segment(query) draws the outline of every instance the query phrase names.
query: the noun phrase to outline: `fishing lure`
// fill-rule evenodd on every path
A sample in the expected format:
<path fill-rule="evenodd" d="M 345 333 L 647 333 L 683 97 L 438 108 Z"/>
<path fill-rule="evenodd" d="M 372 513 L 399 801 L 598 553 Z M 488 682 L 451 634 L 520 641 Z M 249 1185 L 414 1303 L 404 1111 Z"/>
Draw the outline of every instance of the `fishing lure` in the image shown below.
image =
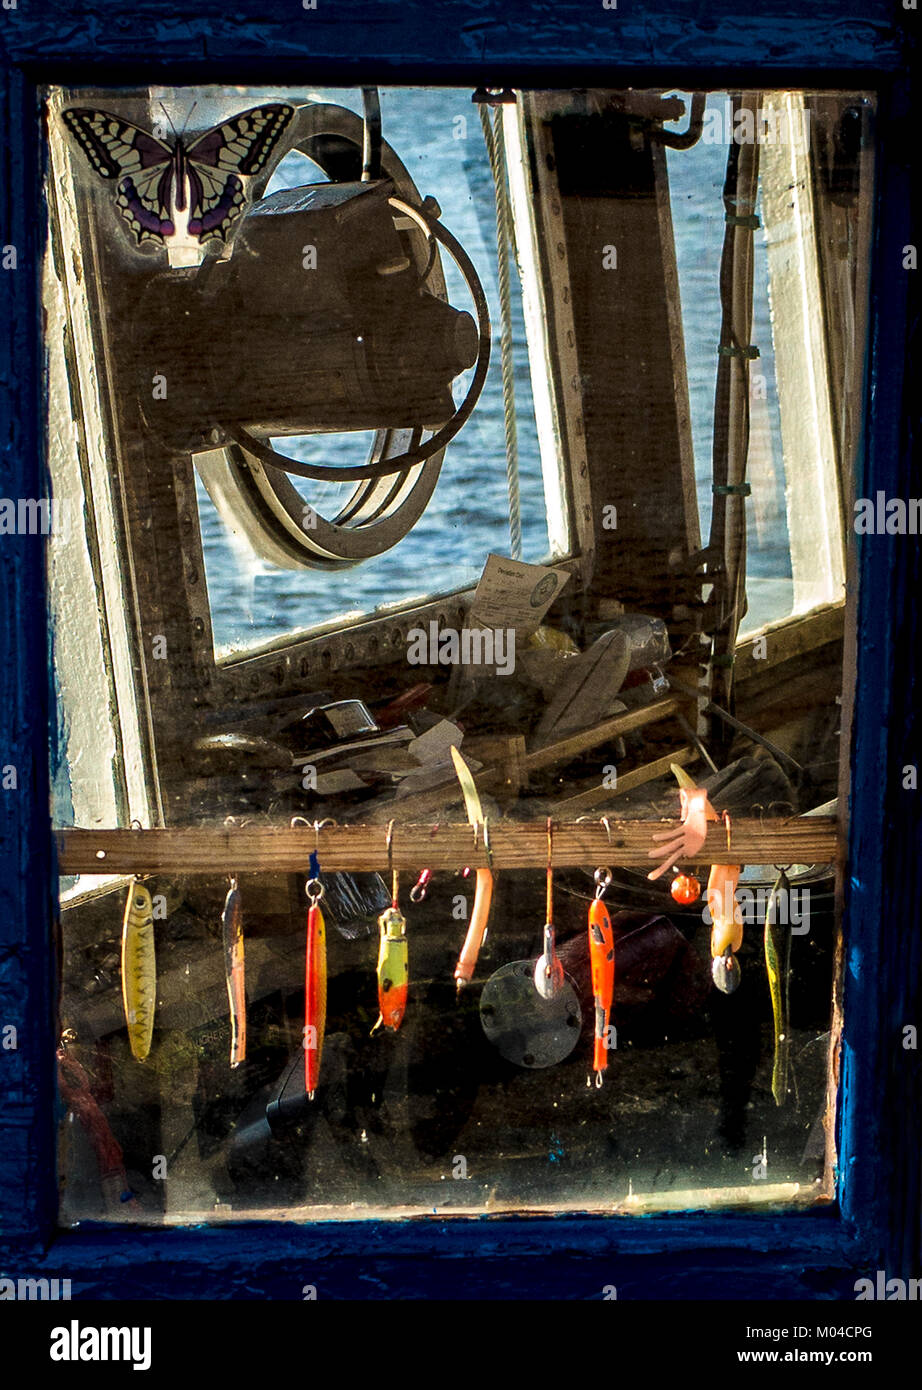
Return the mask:
<path fill-rule="evenodd" d="M 543 999 L 550 999 L 556 996 L 564 986 L 564 970 L 556 950 L 556 933 L 553 920 L 552 822 L 549 817 L 547 823 L 546 911 L 546 920 L 543 932 L 543 952 L 536 962 L 534 973 L 535 988 Z"/>
<path fill-rule="evenodd" d="M 310 858 L 310 876 L 305 890 L 310 904 L 307 919 L 305 970 L 304 1043 L 305 1090 L 311 1100 L 315 1094 L 320 1074 L 326 1017 L 327 981 L 326 935 L 324 918 L 320 906 L 324 891 L 320 878 L 319 862 L 316 852 L 312 852 Z"/>
<path fill-rule="evenodd" d="M 787 924 L 779 932 L 778 907 L 780 900 L 790 904 L 790 885 L 785 872 L 782 868 L 771 892 L 765 912 L 764 931 L 764 944 L 767 972 L 772 1005 L 774 1034 L 774 1051 L 772 1081 L 772 1092 L 777 1106 L 784 1106 L 787 1097 L 790 1057 L 789 1001 L 790 957 L 792 934 Z"/>
<path fill-rule="evenodd" d="M 589 909 L 588 928 L 592 989 L 595 1009 L 593 1066 L 596 1076 L 596 1087 L 602 1086 L 602 1074 L 607 1068 L 607 1034 L 614 991 L 615 957 L 612 924 L 603 899 L 604 892 L 612 880 L 610 870 L 600 868 L 595 871 L 596 892 Z"/>
<path fill-rule="evenodd" d="M 727 994 L 734 992 L 740 983 L 740 967 L 736 955 L 743 938 L 743 920 L 735 894 L 742 868 L 739 864 L 712 864 L 706 891 L 706 901 L 712 924 L 711 941 L 712 977 L 718 989 Z M 649 857 L 657 857 L 666 850 L 667 858 L 647 876 L 650 881 L 660 877 L 677 858 L 695 858 L 705 845 L 708 821 L 720 820 L 704 789 L 698 788 L 679 765 L 669 764 L 680 786 L 681 827 L 654 835 L 654 840 L 668 843 L 649 852 Z M 681 902 L 698 881 L 680 874 L 673 884 L 673 896 Z M 730 850 L 730 820 L 725 811 L 724 818 L 727 830 L 727 846 Z"/>
<path fill-rule="evenodd" d="M 152 1038 L 156 999 L 156 957 L 155 953 L 152 898 L 146 886 L 133 877 L 129 886 L 124 912 L 121 954 L 122 997 L 131 1051 L 136 1060 L 143 1062 L 149 1054 Z"/>
<path fill-rule="evenodd" d="M 685 906 L 693 904 L 700 896 L 701 889 L 699 882 L 694 876 L 680 873 L 674 879 L 670 888 L 671 897 L 679 904 Z"/>
<path fill-rule="evenodd" d="M 467 934 L 454 973 L 456 986 L 459 991 L 465 987 L 473 977 L 480 951 L 484 941 L 492 902 L 494 880 L 492 872 L 485 868 L 477 868 L 476 873 L 474 899 Z"/>
<path fill-rule="evenodd" d="M 130 1188 L 125 1169 L 123 1152 L 94 1094 L 89 1074 L 72 1053 L 68 1053 L 68 1046 L 76 1041 L 76 1034 L 69 1028 L 63 1032 L 56 1054 L 58 1065 L 58 1085 L 62 1101 L 71 1113 L 82 1125 L 94 1151 L 98 1167 L 100 1183 L 108 1200 L 110 1195 L 116 1198 L 119 1210 L 139 1211 L 139 1203 Z"/>
<path fill-rule="evenodd" d="M 494 882 L 492 871 L 488 868 L 477 868 L 474 899 L 468 929 L 454 973 L 457 991 L 463 989 L 472 979 L 486 932 L 492 901 Z M 463 794 L 469 821 L 475 831 L 475 836 L 483 829 L 485 847 L 489 858 L 490 852 L 485 821 L 480 800 L 473 777 L 466 763 L 456 747 L 452 746 L 451 751 L 453 761 Z"/>
<path fill-rule="evenodd" d="M 408 990 L 408 945 L 406 933 L 406 921 L 399 907 L 399 877 L 392 860 L 393 835 L 393 820 L 387 828 L 387 847 L 391 878 L 392 903 L 379 915 L 380 941 L 377 969 L 379 1016 L 371 1031 L 372 1035 L 382 1026 L 392 1031 L 398 1030 L 404 1016 Z"/>
<path fill-rule="evenodd" d="M 372 1033 L 383 1027 L 395 1032 L 399 1027 L 405 1012 L 408 989 L 408 943 L 406 933 L 406 921 L 394 900 L 394 904 L 381 913 L 378 919 L 381 934 L 377 968 L 379 1016 L 373 1028 Z"/>
<path fill-rule="evenodd" d="M 246 1000 L 242 897 L 237 885 L 237 879 L 234 875 L 225 900 L 222 916 L 222 929 L 226 982 L 229 1003 L 231 1030 L 230 1065 L 233 1069 L 246 1059 Z"/>
<path fill-rule="evenodd" d="M 740 967 L 736 955 L 743 940 L 743 918 L 735 893 L 741 872 L 742 865 L 713 864 L 706 889 L 706 900 L 712 923 L 711 937 L 712 977 L 717 988 L 726 994 L 734 992 L 740 983 Z"/>

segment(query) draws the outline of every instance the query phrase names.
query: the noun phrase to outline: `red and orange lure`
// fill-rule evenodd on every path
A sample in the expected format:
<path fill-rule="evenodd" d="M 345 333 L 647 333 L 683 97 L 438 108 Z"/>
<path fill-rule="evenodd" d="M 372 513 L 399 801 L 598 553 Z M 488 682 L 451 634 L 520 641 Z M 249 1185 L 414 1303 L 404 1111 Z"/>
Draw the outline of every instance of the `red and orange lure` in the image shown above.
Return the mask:
<path fill-rule="evenodd" d="M 325 925 L 320 903 L 324 890 L 319 877 L 319 865 L 316 853 L 312 853 L 310 860 L 310 876 L 305 890 L 310 904 L 308 911 L 305 966 L 305 997 L 303 1042 L 305 1073 L 305 1089 L 309 1097 L 313 1098 L 319 1081 L 326 1017 L 327 974 Z"/>
<path fill-rule="evenodd" d="M 388 908 L 379 916 L 380 944 L 377 971 L 379 1015 L 372 1032 L 382 1027 L 395 1031 L 399 1028 L 405 1012 L 408 990 L 408 945 L 406 933 L 406 919 L 395 904 Z"/>
<path fill-rule="evenodd" d="M 387 835 L 388 856 L 391 866 L 392 904 L 379 915 L 380 942 L 377 970 L 379 1016 L 372 1030 L 373 1035 L 381 1026 L 393 1032 L 399 1028 L 405 1012 L 408 990 L 408 945 L 406 931 L 406 921 L 399 907 L 399 877 L 392 864 L 392 844 L 393 822 L 389 823 Z M 422 876 L 416 886 L 424 895 L 428 877 L 424 882 Z"/>
<path fill-rule="evenodd" d="M 373 1034 L 383 1027 L 395 1034 L 401 1025 L 406 1007 L 406 992 L 409 985 L 409 950 L 406 939 L 406 918 L 401 911 L 399 900 L 401 882 L 394 866 L 394 821 L 388 824 L 388 865 L 391 870 L 391 904 L 378 918 L 378 926 L 381 930 L 381 944 L 378 950 L 378 1016 L 373 1028 Z M 413 889 L 420 898 L 425 898 L 429 875 L 425 869 Z"/>
<path fill-rule="evenodd" d="M 604 893 L 611 881 L 611 872 L 607 869 L 598 868 L 595 872 L 596 892 L 589 909 L 588 928 L 592 989 L 595 1009 L 593 1065 L 597 1087 L 602 1086 L 602 1074 L 607 1068 L 610 1014 L 614 993 L 615 957 L 612 925 L 609 914 L 603 900 Z"/>

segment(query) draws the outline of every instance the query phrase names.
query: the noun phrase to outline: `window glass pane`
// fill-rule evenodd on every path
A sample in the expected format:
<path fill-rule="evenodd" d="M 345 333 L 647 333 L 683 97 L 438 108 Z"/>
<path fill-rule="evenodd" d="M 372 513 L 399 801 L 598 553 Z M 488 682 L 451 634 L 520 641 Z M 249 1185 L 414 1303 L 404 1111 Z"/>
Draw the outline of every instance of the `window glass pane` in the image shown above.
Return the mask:
<path fill-rule="evenodd" d="M 786 470 L 792 466 L 792 448 L 800 448 L 806 424 L 793 380 L 787 382 L 787 430 L 783 430 L 775 354 L 776 335 L 782 334 L 790 375 L 806 368 L 797 358 L 808 351 L 802 321 L 786 312 L 791 291 L 786 265 L 796 238 L 813 235 L 814 225 L 806 174 L 810 153 L 810 110 L 800 104 L 784 105 L 775 93 L 762 109 L 759 184 L 753 212 L 759 221 L 753 251 L 752 344 L 758 353 L 750 372 L 748 478 L 752 492 L 747 504 L 747 612 L 740 629 L 745 634 L 818 603 L 840 600 L 845 593 L 840 561 L 835 571 L 825 565 L 822 545 L 809 544 L 817 513 L 787 486 Z M 698 499 L 704 535 L 710 527 L 715 378 L 721 330 L 720 274 L 725 225 L 724 185 L 734 122 L 728 93 L 710 93 L 707 99 L 702 137 L 690 150 L 668 149 L 667 156 L 687 359 Z M 801 565 L 810 571 L 795 594 L 789 526 L 794 526 Z M 822 465 L 830 481 L 836 476 L 829 435 Z M 796 284 L 805 297 L 816 292 L 808 276 L 799 276 Z M 825 360 L 812 364 L 824 394 Z M 775 195 L 766 204 L 762 189 L 766 176 Z M 782 313 L 773 312 L 773 297 L 782 300 Z M 836 544 L 841 556 L 843 545 L 837 525 Z M 813 344 L 825 358 L 824 346 L 814 338 Z M 794 188 L 798 197 L 785 196 Z"/>
<path fill-rule="evenodd" d="M 363 114 L 374 151 L 374 99 L 352 91 L 49 88 L 48 439 L 54 497 L 68 501 L 69 527 L 51 532 L 49 594 L 55 662 L 54 820 L 61 833 L 61 1219 L 214 1220 L 283 1213 L 307 1218 L 550 1210 L 642 1211 L 810 1201 L 833 1195 L 826 1066 L 834 1043 L 835 871 L 842 707 L 844 530 L 858 428 L 872 178 L 868 96 L 844 93 L 709 94 L 697 143 L 669 146 L 701 103 L 660 92 L 524 92 L 487 110 L 492 141 L 506 147 L 513 228 L 507 324 L 515 385 L 523 564 L 511 563 L 494 184 L 479 111 L 466 90 L 381 90 L 383 179 L 361 179 Z M 425 460 L 378 479 L 341 473 L 422 445 L 467 392 L 477 353 L 450 235 L 483 281 L 495 345 L 483 392 L 434 479 Z M 728 227 L 724 194 L 733 111 L 751 106 L 795 124 L 808 113 L 811 137 L 741 150 L 735 180 L 753 179 L 753 210 Z M 751 311 L 747 340 L 729 341 L 719 281 L 730 230 L 734 332 Z M 266 442 L 306 468 L 339 470 L 317 479 L 279 469 Z M 479 814 L 450 750 L 460 748 L 481 797 Z M 730 438 L 727 484 L 712 464 L 721 430 Z M 323 933 L 307 889 L 320 873 Z M 395 529 L 356 553 L 378 523 Z M 283 857 L 293 819 L 298 855 Z"/>
<path fill-rule="evenodd" d="M 469 253 L 482 280 L 494 329 L 492 359 L 480 403 L 471 421 L 449 447 L 434 497 L 421 520 L 393 549 L 342 572 L 285 571 L 264 558 L 220 520 L 200 481 L 197 488 L 215 646 L 223 654 L 301 629 L 322 626 L 335 619 L 372 613 L 385 602 L 391 606 L 475 584 L 489 552 L 509 550 L 509 521 L 501 351 L 502 312 L 499 300 L 493 177 L 477 110 L 466 92 L 447 90 L 385 90 L 382 94 L 382 119 L 387 140 L 402 157 L 422 194 L 437 198 L 443 221 Z M 513 262 L 508 282 L 514 366 L 513 396 L 518 458 L 523 559 L 540 562 L 548 556 L 547 520 L 522 314 L 520 281 Z M 279 451 L 306 462 L 355 465 L 367 459 L 374 434 L 359 432 L 276 439 Z M 329 517 L 347 503 L 355 485 L 291 480 L 304 502 Z M 293 153 L 272 177 L 267 193 L 325 179 L 321 169 Z M 448 256 L 442 257 L 450 303 L 469 309 L 463 279 Z M 362 112 L 354 91 L 327 90 L 312 93 L 310 99 Z M 457 379 L 453 394 L 459 403 L 470 382 L 470 370 Z"/>

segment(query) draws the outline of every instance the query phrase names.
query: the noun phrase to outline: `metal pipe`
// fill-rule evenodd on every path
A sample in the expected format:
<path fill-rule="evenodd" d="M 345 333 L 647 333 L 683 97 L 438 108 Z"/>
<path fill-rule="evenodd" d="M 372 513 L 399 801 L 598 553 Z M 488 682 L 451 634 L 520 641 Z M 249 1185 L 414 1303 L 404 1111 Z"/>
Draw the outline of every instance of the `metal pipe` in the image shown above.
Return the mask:
<path fill-rule="evenodd" d="M 382 127 L 379 92 L 377 87 L 362 87 L 363 107 L 363 164 L 361 182 L 369 182 L 379 179 L 381 174 Z"/>

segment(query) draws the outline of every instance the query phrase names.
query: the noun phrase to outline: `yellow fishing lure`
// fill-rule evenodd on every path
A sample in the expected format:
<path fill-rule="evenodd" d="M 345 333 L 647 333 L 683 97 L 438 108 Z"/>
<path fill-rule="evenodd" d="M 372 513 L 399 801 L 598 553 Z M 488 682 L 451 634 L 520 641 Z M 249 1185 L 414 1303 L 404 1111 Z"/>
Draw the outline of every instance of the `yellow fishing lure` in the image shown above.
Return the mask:
<path fill-rule="evenodd" d="M 790 899 L 790 884 L 783 869 L 774 885 L 765 911 L 764 934 L 764 946 L 773 1017 L 774 1045 L 772 1080 L 772 1092 L 777 1106 L 782 1107 L 786 1101 L 789 1082 L 790 1054 L 790 1033 L 789 1002 L 791 935 L 789 927 L 778 922 L 780 901 L 784 901 L 786 918 Z"/>
<path fill-rule="evenodd" d="M 123 921 L 121 961 L 122 996 L 131 1052 L 138 1061 L 144 1061 L 149 1053 L 152 1039 L 156 999 L 156 958 L 155 953 L 152 898 L 146 886 L 133 879 L 129 886 Z"/>
<path fill-rule="evenodd" d="M 395 1032 L 399 1027 L 405 1011 L 408 991 L 408 943 L 406 933 L 406 921 L 399 909 L 393 906 L 384 910 L 378 920 L 381 934 L 377 968 L 379 1016 L 372 1033 L 383 1027 Z"/>

